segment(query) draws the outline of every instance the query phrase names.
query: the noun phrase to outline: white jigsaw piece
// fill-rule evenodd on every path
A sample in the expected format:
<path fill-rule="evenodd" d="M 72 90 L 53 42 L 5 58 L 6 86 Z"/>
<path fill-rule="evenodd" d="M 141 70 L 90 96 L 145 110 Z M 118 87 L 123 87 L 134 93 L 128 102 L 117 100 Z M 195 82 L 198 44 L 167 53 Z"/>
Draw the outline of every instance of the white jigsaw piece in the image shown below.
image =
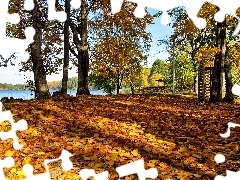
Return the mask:
<path fill-rule="evenodd" d="M 79 174 L 82 180 L 86 180 L 90 178 L 91 177 L 95 178 L 93 179 L 96 180 L 108 180 L 108 171 L 105 171 L 98 174 L 96 174 L 94 169 L 84 169 L 80 170 Z"/>
<path fill-rule="evenodd" d="M 239 34 L 240 28 L 240 18 L 236 15 L 236 11 L 240 6 L 240 0 L 231 0 L 231 2 L 229 3 L 225 0 L 206 0 L 209 2 L 219 7 L 221 9 L 215 15 L 215 20 L 218 22 L 223 22 L 225 18 L 226 15 L 230 15 L 235 17 L 238 21 L 238 24 L 233 34 L 234 36 Z"/>
<path fill-rule="evenodd" d="M 240 86 L 238 84 L 234 84 L 232 88 L 232 93 L 237 96 L 240 96 Z"/>
<path fill-rule="evenodd" d="M 56 1 L 57 0 L 48 0 L 48 19 L 51 20 L 60 20 L 58 21 L 62 22 L 66 21 L 67 16 L 65 12 L 63 11 L 59 11 L 57 12 L 55 7 Z"/>
<path fill-rule="evenodd" d="M 239 180 L 240 178 L 240 171 L 235 171 L 237 172 L 226 170 L 226 176 L 218 175 L 213 179 L 216 180 Z M 223 134 L 220 134 L 221 136 L 225 138 L 230 136 L 230 128 L 232 127 L 236 127 L 236 126 L 240 127 L 240 124 L 236 124 L 236 123 L 229 122 L 228 124 L 228 128 L 227 133 Z M 217 164 L 225 162 L 225 156 L 223 154 L 219 153 L 220 154 L 216 154 L 214 159 Z"/>
<path fill-rule="evenodd" d="M 19 57 L 18 58 L 22 61 L 26 61 L 29 59 L 29 55 L 26 51 L 26 50 L 30 44 L 34 42 L 34 39 L 35 31 L 33 27 L 28 27 L 25 29 L 25 33 L 26 39 L 22 39 L 6 37 L 6 25 L 7 23 L 18 24 L 20 20 L 20 16 L 17 13 L 13 14 L 9 14 L 8 11 L 9 0 L 0 0 L 0 14 L 1 18 L 0 25 L 0 39 L 2 43 L 0 45 L 0 56 L 1 54 L 4 59 L 7 59 L 11 57 L 14 53 L 18 53 Z M 55 4 L 56 0 L 48 0 L 48 19 L 51 20 L 57 20 L 63 23 L 66 19 L 66 13 L 63 11 L 56 12 Z M 30 11 L 34 8 L 34 4 L 33 0 L 25 0 L 24 4 L 24 8 L 25 10 Z M 80 0 L 72 0 L 71 5 L 75 8 L 81 7 L 80 6 Z"/>
<path fill-rule="evenodd" d="M 56 0 L 48 0 L 48 19 L 51 20 L 57 20 L 61 22 L 67 21 L 66 20 L 67 17 L 66 12 L 62 11 L 56 11 L 55 4 L 56 4 Z M 71 7 L 76 8 L 74 9 L 80 8 L 81 4 L 81 0 L 71 0 L 70 5 L 71 3 Z M 30 0 L 28 1 L 33 1 L 31 0 Z"/>
<path fill-rule="evenodd" d="M 158 0 L 126 0 L 129 2 L 137 3 L 137 7 L 134 12 L 135 16 L 140 18 L 144 17 L 145 13 L 145 7 L 152 8 L 162 12 L 161 24 L 165 25 L 170 23 L 171 19 L 167 12 L 168 11 L 172 9 L 177 7 L 184 6 L 187 12 L 189 17 L 194 23 L 197 28 L 202 29 L 206 27 L 206 22 L 203 18 L 199 18 L 197 15 L 199 11 L 205 2 L 209 2 L 219 7 L 220 11 L 215 15 L 215 20 L 218 22 L 223 22 L 225 15 L 230 15 L 236 17 L 240 23 L 239 19 L 236 15 L 236 11 L 239 6 L 240 8 L 240 0 L 234 0 L 229 3 L 225 0 L 195 0 L 193 4 L 193 0 L 170 0 L 166 2 Z M 114 14 L 120 11 L 124 0 L 111 0 L 112 14 Z M 239 32 L 240 28 L 240 24 L 238 22 L 238 25 L 233 35 L 237 35 Z"/>
<path fill-rule="evenodd" d="M 2 140 L 13 139 L 13 145 L 14 149 L 18 150 L 22 148 L 24 146 L 20 144 L 19 143 L 18 138 L 16 132 L 18 131 L 22 131 L 27 129 L 28 128 L 27 121 L 23 119 L 15 123 L 13 120 L 13 119 L 12 115 L 10 111 L 7 111 L 3 112 L 2 109 L 2 104 L 0 101 L 0 123 L 4 121 L 9 121 L 11 125 L 12 129 L 10 131 L 6 132 L 0 132 L 0 137 Z"/>
<path fill-rule="evenodd" d="M 146 178 L 157 178 L 158 174 L 158 172 L 156 168 L 151 168 L 147 170 L 144 167 L 144 161 L 145 160 L 141 159 L 134 162 L 128 163 L 130 164 L 123 165 L 115 169 L 118 173 L 120 178 L 126 176 L 134 174 L 137 174 L 139 180 L 146 180 Z M 79 174 L 81 178 L 81 179 L 86 180 L 92 177 L 96 180 L 108 180 L 108 171 L 106 171 L 96 174 L 94 169 L 83 169 L 81 170 L 80 170 Z"/>
<path fill-rule="evenodd" d="M 27 47 L 28 49 L 29 44 L 33 43 L 33 38 L 35 34 L 35 30 L 31 27 L 27 27 L 25 30 L 26 39 L 11 38 L 7 37 L 6 36 L 6 25 L 7 23 L 11 23 L 15 24 L 19 23 L 20 19 L 19 15 L 15 13 L 16 14 L 9 14 L 8 11 L 9 0 L 1 0 L 0 3 L 0 14 L 1 18 L 0 25 L 0 42 L 1 40 L 0 47 L 0 53 L 4 59 L 7 59 L 11 57 L 14 53 L 18 53 L 19 55 L 19 59 L 25 61 L 29 59 L 29 55 L 26 51 Z"/>
<path fill-rule="evenodd" d="M 73 168 L 73 165 L 70 159 L 68 159 L 74 155 L 68 152 L 68 151 L 63 149 L 59 158 L 55 159 L 48 159 L 44 160 L 44 164 L 46 171 L 47 172 L 35 175 L 33 174 L 33 170 L 34 170 L 32 165 L 30 164 L 26 164 L 23 166 L 23 170 L 26 176 L 25 180 L 51 180 L 50 176 L 50 172 L 48 168 L 48 163 L 49 163 L 61 160 L 62 162 L 62 167 L 64 171 L 68 171 Z"/>
<path fill-rule="evenodd" d="M 127 175 L 137 174 L 139 180 L 146 180 L 146 178 L 157 178 L 158 174 L 158 172 L 156 168 L 151 168 L 147 170 L 145 169 L 144 165 L 144 161 L 145 160 L 141 159 L 134 162 L 121 166 L 116 168 L 117 173 L 118 171 L 119 177 L 129 176 Z"/>
<path fill-rule="evenodd" d="M 172 0 L 167 2 L 154 0 L 127 0 L 127 1 L 135 3 L 137 3 L 137 7 L 134 12 L 135 16 L 140 18 L 144 17 L 145 13 L 145 7 L 146 7 L 158 10 L 158 11 L 162 11 L 162 15 L 161 24 L 165 25 L 169 23 L 170 23 L 171 19 L 167 12 L 168 11 L 172 9 L 178 7 L 183 6 L 185 7 L 187 12 L 188 12 L 189 18 L 191 18 L 195 24 L 199 29 L 203 29 L 206 25 L 206 21 L 204 19 L 197 17 L 197 15 L 203 4 L 204 4 L 205 0 L 198 0 L 194 1 L 194 5 L 191 0 Z M 111 0 L 112 11 L 112 15 L 120 11 L 123 3 L 123 0 Z"/>
<path fill-rule="evenodd" d="M 5 180 L 5 175 L 3 169 L 6 168 L 10 168 L 14 166 L 14 162 L 15 163 L 13 158 L 11 157 L 6 157 L 6 158 L 2 160 L 0 158 L 0 178 L 1 180 Z"/>
<path fill-rule="evenodd" d="M 240 124 L 229 122 L 228 123 L 228 127 L 226 133 L 225 133 L 219 135 L 224 138 L 228 138 L 230 135 L 230 128 L 240 127 Z"/>
<path fill-rule="evenodd" d="M 235 172 L 233 171 L 226 170 L 226 176 L 218 175 L 213 179 L 216 180 L 236 180 L 240 179 L 240 171 Z M 229 121 L 228 126 L 226 133 L 220 134 L 221 137 L 226 138 L 230 136 L 230 128 L 240 127 L 240 124 L 230 122 Z M 216 154 L 214 159 L 217 164 L 225 162 L 225 156 L 222 154 Z"/>
<path fill-rule="evenodd" d="M 214 179 L 215 180 L 239 180 L 240 178 L 240 171 L 235 172 L 233 171 L 226 170 L 226 176 L 217 175 Z"/>

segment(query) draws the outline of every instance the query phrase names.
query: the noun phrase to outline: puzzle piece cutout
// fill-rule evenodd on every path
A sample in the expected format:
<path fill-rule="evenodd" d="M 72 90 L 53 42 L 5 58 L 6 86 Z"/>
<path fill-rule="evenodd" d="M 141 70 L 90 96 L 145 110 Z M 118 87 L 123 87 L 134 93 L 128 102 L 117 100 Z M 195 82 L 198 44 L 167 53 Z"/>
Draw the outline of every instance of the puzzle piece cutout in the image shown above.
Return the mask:
<path fill-rule="evenodd" d="M 240 0 L 232 0 L 231 3 L 226 2 L 226 0 L 206 0 L 209 2 L 219 7 L 221 9 L 215 15 L 215 17 L 214 17 L 217 22 L 223 22 L 225 18 L 226 15 L 230 15 L 234 17 L 238 20 L 238 24 L 233 34 L 234 36 L 238 34 L 240 30 L 240 18 L 236 15 L 236 11 L 240 6 Z"/>
<path fill-rule="evenodd" d="M 9 0 L 1 0 L 0 3 L 0 14 L 1 18 L 0 25 L 0 41 L 1 39 L 0 48 L 0 53 L 4 59 L 7 59 L 11 57 L 14 53 L 18 52 L 19 56 L 19 59 L 25 61 L 29 59 L 29 55 L 26 51 L 27 47 L 28 49 L 29 44 L 33 43 L 33 38 L 35 34 L 35 32 L 34 28 L 30 27 L 25 28 L 25 33 L 26 39 L 11 38 L 7 37 L 6 36 L 6 24 L 9 23 L 15 24 L 19 23 L 20 19 L 19 15 L 15 13 L 16 14 L 9 14 L 8 12 L 8 8 Z"/>
<path fill-rule="evenodd" d="M 61 22 L 67 21 L 66 20 L 67 17 L 66 12 L 62 11 L 58 11 L 57 13 L 55 6 L 56 2 L 56 0 L 48 0 L 48 20 L 57 20 Z M 71 0 L 70 5 L 72 6 L 70 7 L 76 8 L 74 9 L 80 8 L 81 4 L 81 1 L 79 0 Z"/>
<path fill-rule="evenodd" d="M 24 7 L 25 10 L 29 11 L 33 10 L 35 5 L 33 1 L 34 0 L 25 0 Z"/>
<path fill-rule="evenodd" d="M 236 11 L 239 6 L 240 8 L 240 0 L 235 0 L 231 1 L 231 3 L 226 2 L 226 0 L 195 0 L 193 4 L 191 0 L 172 0 L 165 2 L 166 1 L 148 0 L 127 0 L 128 2 L 137 3 L 137 6 L 134 12 L 135 16 L 140 18 L 144 17 L 145 13 L 145 7 L 146 7 L 158 10 L 158 11 L 162 11 L 162 15 L 161 22 L 164 25 L 169 24 L 171 20 L 171 19 L 167 11 L 177 7 L 184 6 L 187 12 L 189 17 L 194 23 L 197 28 L 202 29 L 206 27 L 206 22 L 207 21 L 202 18 L 197 17 L 197 15 L 199 11 L 205 2 L 209 2 L 219 7 L 220 11 L 215 14 L 215 19 L 217 22 L 221 22 L 225 19 L 225 15 L 230 15 L 235 17 L 240 23 L 240 20 L 236 15 Z M 111 0 L 112 14 L 115 14 L 120 11 L 124 0 Z M 235 30 L 233 34 L 233 35 L 237 35 L 239 32 L 240 28 L 240 24 L 239 22 L 238 25 Z"/>
<path fill-rule="evenodd" d="M 236 180 L 240 179 L 240 171 L 235 172 L 233 171 L 226 170 L 226 176 L 217 175 L 214 179 L 215 180 Z M 228 126 L 226 133 L 220 134 L 221 137 L 226 138 L 230 136 L 230 128 L 240 127 L 240 124 L 230 122 L 229 121 Z M 217 154 L 214 159 L 216 163 L 221 163 L 225 162 L 225 156 L 221 154 Z M 234 84 L 232 88 L 232 93 L 239 96 L 240 94 L 240 86 L 236 84 Z M 221 16 L 224 15 L 220 13 L 220 15 L 219 14 L 217 15 L 216 13 L 216 16 Z M 216 17 L 220 20 L 221 20 L 222 17 Z"/>
<path fill-rule="evenodd" d="M 232 88 L 232 93 L 235 95 L 240 96 L 240 86 L 238 84 L 234 84 Z"/>
<path fill-rule="evenodd" d="M 7 23 L 18 24 L 20 21 L 20 16 L 17 14 L 9 14 L 8 11 L 9 0 L 1 0 L 0 3 L 0 14 L 1 18 L 0 25 L 0 39 L 2 43 L 0 43 L 0 56 L 1 54 L 4 59 L 7 59 L 11 57 L 14 53 L 18 53 L 18 58 L 22 61 L 27 61 L 29 58 L 29 53 L 26 52 L 26 50 L 30 44 L 34 42 L 35 29 L 32 27 L 27 27 L 24 32 L 25 32 L 26 39 L 22 39 L 6 37 L 6 25 Z M 63 23 L 66 19 L 66 13 L 63 11 L 56 11 L 55 4 L 56 0 L 48 0 L 48 19 L 51 20 L 57 20 Z M 29 11 L 33 10 L 34 6 L 34 4 L 33 0 L 25 0 L 24 5 L 24 9 L 28 11 Z M 72 0 L 71 5 L 76 8 L 80 7 L 81 3 L 80 4 L 80 0 Z"/>
<path fill-rule="evenodd" d="M 81 4 L 81 1 L 79 0 L 71 0 L 70 5 L 71 3 L 71 7 L 76 8 L 74 9 L 80 8 Z"/>
<path fill-rule="evenodd" d="M 213 179 L 216 180 L 239 180 L 240 178 L 240 171 L 235 172 L 233 171 L 226 170 L 226 176 L 218 175 Z M 215 157 L 215 161 L 218 163 L 223 163 L 225 160 L 225 156 L 221 154 L 217 154 Z"/>
<path fill-rule="evenodd" d="M 94 169 L 84 169 L 80 170 L 79 174 L 82 180 L 86 180 L 90 178 L 91 177 L 95 178 L 93 179 L 96 180 L 108 180 L 108 171 L 105 171 L 98 174 L 96 174 Z"/>
<path fill-rule="evenodd" d="M 35 175 L 33 174 L 33 170 L 34 170 L 32 165 L 30 164 L 26 164 L 23 166 L 23 170 L 26 176 L 25 180 L 51 180 L 50 176 L 50 172 L 48 168 L 48 163 L 49 163 L 61 160 L 62 162 L 62 167 L 64 171 L 68 171 L 73 168 L 73 165 L 70 159 L 69 158 L 74 155 L 72 154 L 67 151 L 63 149 L 59 158 L 53 159 L 48 159 L 44 160 L 44 164 L 46 171 L 47 172 Z"/>
<path fill-rule="evenodd" d="M 116 170 L 118 173 L 120 178 L 126 176 L 134 174 L 137 174 L 139 180 L 146 180 L 146 178 L 157 178 L 158 174 L 158 172 L 156 168 L 151 168 L 147 170 L 144 167 L 144 160 L 142 159 L 135 161 L 125 165 L 116 168 Z M 108 180 L 108 171 L 105 171 L 98 174 L 95 173 L 94 169 L 84 169 L 80 170 L 79 174 L 81 178 L 81 179 L 86 180 L 91 177 L 95 178 L 93 179 L 96 180 Z"/>
<path fill-rule="evenodd" d="M 13 139 L 13 145 L 14 149 L 18 150 L 22 148 L 24 146 L 20 144 L 19 143 L 18 138 L 16 132 L 18 131 L 22 131 L 27 129 L 28 128 L 27 121 L 23 119 L 18 121 L 19 122 L 14 122 L 13 119 L 11 112 L 12 111 L 7 111 L 3 112 L 2 109 L 2 104 L 0 101 L 0 123 L 4 121 L 9 121 L 10 125 L 11 123 L 12 129 L 10 131 L 6 132 L 0 132 L 0 137 L 2 140 Z"/>
<path fill-rule="evenodd" d="M 240 178 L 240 171 L 235 172 L 233 171 L 226 170 L 226 176 L 217 175 L 214 179 L 215 180 L 239 180 Z"/>
<path fill-rule="evenodd" d="M 230 128 L 240 127 L 240 124 L 230 122 L 229 121 L 228 126 L 226 133 L 220 134 L 221 137 L 226 138 L 230 136 Z"/>
<path fill-rule="evenodd" d="M 66 20 L 67 16 L 65 12 L 63 11 L 59 11 L 57 12 L 55 7 L 56 1 L 57 0 L 48 0 L 48 19 L 51 20 L 57 20 L 61 22 L 67 21 Z"/>
<path fill-rule="evenodd" d="M 158 172 L 156 168 L 151 168 L 147 170 L 144 167 L 144 161 L 145 160 L 141 159 L 134 162 L 121 166 L 116 168 L 117 173 L 118 171 L 119 177 L 129 176 L 127 175 L 137 174 L 139 180 L 146 180 L 146 178 L 157 178 L 158 174 Z"/>
<path fill-rule="evenodd" d="M 2 160 L 0 158 L 0 179 L 3 180 L 5 179 L 5 175 L 3 169 L 6 168 L 10 168 L 14 166 L 14 159 L 11 157 L 6 157 L 6 158 Z"/>

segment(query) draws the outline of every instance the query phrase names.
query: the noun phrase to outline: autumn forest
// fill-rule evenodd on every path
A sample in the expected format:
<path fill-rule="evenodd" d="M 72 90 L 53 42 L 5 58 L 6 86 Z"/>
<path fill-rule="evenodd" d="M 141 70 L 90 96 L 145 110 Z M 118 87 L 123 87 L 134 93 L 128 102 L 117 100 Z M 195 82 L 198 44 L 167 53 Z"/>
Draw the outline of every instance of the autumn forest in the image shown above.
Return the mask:
<path fill-rule="evenodd" d="M 33 43 L 29 45 L 27 50 L 30 55 L 30 59 L 19 63 L 19 72 L 33 72 L 34 80 L 26 80 L 25 86 L 35 91 L 35 99 L 3 102 L 3 111 L 10 110 L 15 121 L 25 119 L 29 125 L 27 130 L 16 132 L 23 149 L 18 150 L 13 149 L 13 139 L 0 139 L 0 160 L 10 156 L 14 158 L 15 166 L 3 169 L 7 180 L 21 180 L 27 177 L 22 168 L 26 164 L 30 164 L 34 167 L 33 175 L 43 175 L 46 171 L 44 160 L 58 157 L 63 149 L 72 153 L 73 169 L 64 172 L 60 161 L 48 165 L 51 179 L 62 179 L 77 180 L 85 179 L 78 174 L 81 169 L 94 169 L 97 174 L 108 170 L 108 178 L 112 180 L 122 179 L 129 180 L 141 179 L 135 174 L 120 177 L 116 170 L 117 167 L 143 159 L 145 169 L 156 168 L 158 172 L 157 180 L 177 179 L 182 180 L 213 179 L 218 175 L 226 176 L 226 169 L 235 172 L 240 171 L 239 127 L 231 128 L 230 138 L 222 138 L 219 134 L 227 131 L 229 122 L 240 123 L 240 106 L 238 97 L 232 93 L 232 86 L 239 83 L 240 65 L 240 42 L 239 35 L 232 36 L 238 23 L 237 19 L 231 16 L 226 16 L 223 22 L 216 22 L 214 16 L 220 9 L 214 5 L 206 2 L 199 12 L 198 16 L 204 18 L 207 22 L 206 28 L 200 30 L 194 24 L 183 7 L 174 8 L 168 12 L 172 20 L 169 25 L 172 29 L 171 36 L 159 38 L 156 47 L 169 54 L 167 59 L 156 59 L 150 68 L 146 66 L 154 36 L 146 30 L 153 20 L 162 16 L 162 11 L 152 14 L 146 8 L 146 15 L 142 18 L 135 17 L 133 12 L 137 4 L 125 1 L 122 6 L 121 11 L 115 14 L 111 14 L 111 5 L 109 0 L 81 0 L 80 8 L 76 9 L 71 8 L 70 0 L 56 0 L 55 6 L 57 11 L 65 11 L 67 15 L 67 20 L 63 22 L 47 20 L 48 6 L 46 0 L 33 0 L 35 6 L 32 11 L 24 10 L 24 0 L 11 0 L 9 4 L 9 13 L 17 13 L 21 15 L 21 21 L 17 25 L 7 24 L 7 36 L 25 39 L 24 31 L 26 27 L 33 26 L 36 32 Z M 0 68 L 12 66 L 18 55 L 14 54 L 8 59 L 0 58 Z M 48 82 L 46 76 L 62 72 L 62 81 Z M 7 132 L 12 128 L 9 121 L 0 121 L 0 131 Z M 108 95 L 90 95 L 90 88 L 102 89 Z M 78 76 L 73 78 L 69 78 L 69 72 L 72 67 L 76 67 Z M 220 153 L 224 155 L 226 160 L 220 163 L 216 162 L 215 155 Z M 67 95 L 68 88 L 77 90 L 76 96 Z M 0 83 L 0 90 L 11 86 L 8 84 Z M 51 95 L 49 90 L 56 87 L 60 90 Z"/>

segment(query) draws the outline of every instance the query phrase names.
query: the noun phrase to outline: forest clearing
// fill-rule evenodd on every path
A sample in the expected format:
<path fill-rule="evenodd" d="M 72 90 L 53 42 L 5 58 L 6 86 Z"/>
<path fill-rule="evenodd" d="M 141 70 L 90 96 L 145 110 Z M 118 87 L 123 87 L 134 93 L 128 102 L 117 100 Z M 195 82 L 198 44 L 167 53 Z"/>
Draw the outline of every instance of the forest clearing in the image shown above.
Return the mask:
<path fill-rule="evenodd" d="M 222 14 L 222 22 L 217 18 L 224 5 L 207 2 L 198 3 L 199 8 L 195 18 L 188 14 L 189 5 L 169 8 L 167 13 L 159 9 L 149 9 L 143 1 L 136 2 L 131 0 L 123 1 L 116 0 L 119 6 L 118 11 L 113 13 L 113 0 L 76 0 L 77 5 L 73 7 L 71 0 L 23 0 L 0 0 L 0 7 L 9 8 L 3 11 L 8 15 L 15 13 L 21 17 L 19 22 L 9 22 L 3 17 L 4 30 L 0 32 L 4 42 L 0 52 L 0 90 L 28 90 L 35 98 L 30 100 L 15 100 L 11 95 L 9 103 L 6 95 L 1 100 L 0 109 L 3 102 L 3 112 L 0 112 L 0 169 L 6 168 L 0 172 L 0 180 L 25 180 L 50 179 L 67 180 L 88 180 L 79 173 L 84 169 L 93 169 L 97 174 L 107 171 L 109 177 L 94 179 L 98 180 L 132 180 L 145 179 L 136 176 L 136 172 L 147 173 L 142 169 L 133 165 L 124 169 L 125 173 L 130 169 L 136 170 L 135 174 L 123 177 L 116 170 L 121 166 L 144 160 L 145 169 L 156 168 L 158 172 L 157 180 L 178 179 L 182 180 L 209 179 L 213 180 L 217 175 L 226 175 L 226 169 L 236 176 L 240 167 L 239 128 L 231 128 L 230 138 L 222 138 L 219 134 L 229 132 L 229 122 L 240 124 L 240 103 L 235 103 L 240 93 L 240 35 L 235 33 L 239 30 L 240 10 L 237 6 L 233 16 Z M 14 143 L 17 139 L 2 136 L 14 133 L 16 125 L 2 113 L 10 109 L 15 121 L 26 120 L 29 128 L 17 132 L 18 141 L 24 146 L 16 150 Z M 22 58 L 20 53 L 12 49 L 13 54 L 9 53 L 9 57 L 3 57 L 7 47 L 6 38 L 15 49 L 19 40 L 32 39 L 23 51 L 30 55 Z M 206 22 L 205 28 L 198 28 L 194 21 L 196 17 Z M 159 19 L 168 14 L 172 20 L 159 26 Z M 103 91 L 107 96 L 91 95 L 91 89 Z M 30 26 L 36 33 L 28 37 L 25 31 Z M 219 154 L 224 155 L 226 161 L 219 162 L 215 156 Z M 13 167 L 6 162 L 7 157 L 12 159 L 15 163 Z M 69 95 L 69 90 L 76 90 L 76 98 Z M 73 169 L 63 171 L 68 165 L 73 162 Z M 135 16 L 140 11 L 146 11 L 143 17 Z M 61 159 L 63 152 L 69 155 L 68 159 Z M 51 159 L 54 163 L 44 164 L 46 159 Z M 190 97 L 176 94 L 198 94 Z M 50 82 L 49 76 L 56 76 Z M 21 72 L 24 79 L 18 78 Z M 60 18 L 61 14 L 65 16 L 65 20 Z"/>
<path fill-rule="evenodd" d="M 231 134 L 229 138 L 223 138 L 218 134 L 227 132 L 227 122 L 240 123 L 240 104 L 210 103 L 198 104 L 195 98 L 183 96 L 159 95 L 129 95 L 87 96 L 83 95 L 78 97 L 58 97 L 42 100 L 32 100 L 4 104 L 3 109 L 11 110 L 15 121 L 22 119 L 27 120 L 28 130 L 18 132 L 19 142 L 25 146 L 19 150 L 14 150 L 12 146 L 12 140 L 1 141 L 2 147 L 0 153 L 1 159 L 11 155 L 16 162 L 14 167 L 4 170 L 8 179 L 24 179 L 24 174 L 22 170 L 23 165 L 29 163 L 33 165 L 35 174 L 45 173 L 44 159 L 58 158 L 63 148 L 75 155 L 69 159 L 73 162 L 74 168 L 67 172 L 63 171 L 59 162 L 49 165 L 52 179 L 80 179 L 79 170 L 86 168 L 93 169 L 98 173 L 105 171 L 109 171 L 109 179 L 119 179 L 115 168 L 143 158 L 145 163 L 145 170 L 154 167 L 158 169 L 158 179 L 213 179 L 216 175 L 225 174 L 227 169 L 233 171 L 238 171 L 240 166 L 239 155 L 239 144 L 240 138 L 237 127 L 231 129 Z M 227 158 L 224 163 L 218 164 L 214 161 L 214 157 L 217 153 L 221 153 Z M 11 128 L 7 120 L 1 124 L 2 131 L 7 131 Z M 139 179 L 134 174 L 122 179 Z"/>

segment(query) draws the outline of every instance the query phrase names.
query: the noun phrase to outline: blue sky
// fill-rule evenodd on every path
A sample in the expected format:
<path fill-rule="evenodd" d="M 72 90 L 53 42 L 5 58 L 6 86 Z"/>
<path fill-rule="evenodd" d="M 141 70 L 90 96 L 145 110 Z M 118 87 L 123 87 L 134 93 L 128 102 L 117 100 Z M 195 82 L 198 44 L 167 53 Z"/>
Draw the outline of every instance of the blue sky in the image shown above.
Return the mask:
<path fill-rule="evenodd" d="M 163 59 L 167 59 L 168 54 L 163 52 L 158 52 L 163 49 L 162 48 L 162 47 L 157 46 L 158 42 L 159 39 L 170 35 L 172 31 L 172 28 L 168 26 L 163 25 L 160 23 L 161 19 L 161 17 L 157 18 L 155 18 L 153 24 L 148 26 L 147 31 L 151 32 L 153 37 L 152 41 L 153 40 L 150 54 L 151 54 L 149 58 L 148 59 L 148 67 L 152 67 L 151 66 L 156 59 L 157 58 Z M 148 12 L 152 15 L 158 12 L 158 11 L 152 9 L 148 9 Z"/>
<path fill-rule="evenodd" d="M 162 48 L 157 46 L 157 40 L 163 37 L 170 35 L 172 29 L 168 26 L 164 26 L 160 24 L 161 17 L 159 18 L 155 18 L 154 21 L 155 24 L 150 25 L 147 29 L 147 31 L 151 32 L 153 37 L 153 41 L 151 45 L 152 45 L 150 52 L 150 56 L 148 59 L 148 65 L 146 66 L 150 67 L 156 59 L 156 58 L 165 59 L 167 58 L 167 53 L 161 52 L 159 52 Z M 5 67 L 0 67 L 0 83 L 7 83 L 16 84 L 20 83 L 20 84 L 25 82 L 24 78 L 24 74 L 30 79 L 33 79 L 33 74 L 30 72 L 25 73 L 20 73 L 19 71 L 19 67 L 17 66 L 12 66 L 8 65 L 8 67 L 4 68 Z M 62 72 L 59 74 L 47 76 L 47 81 L 61 80 L 62 76 L 61 77 Z M 69 77 L 72 77 L 77 76 L 76 71 L 76 69 L 73 69 L 69 71 Z M 149 13 L 153 15 L 156 11 L 152 9 L 148 9 Z"/>

